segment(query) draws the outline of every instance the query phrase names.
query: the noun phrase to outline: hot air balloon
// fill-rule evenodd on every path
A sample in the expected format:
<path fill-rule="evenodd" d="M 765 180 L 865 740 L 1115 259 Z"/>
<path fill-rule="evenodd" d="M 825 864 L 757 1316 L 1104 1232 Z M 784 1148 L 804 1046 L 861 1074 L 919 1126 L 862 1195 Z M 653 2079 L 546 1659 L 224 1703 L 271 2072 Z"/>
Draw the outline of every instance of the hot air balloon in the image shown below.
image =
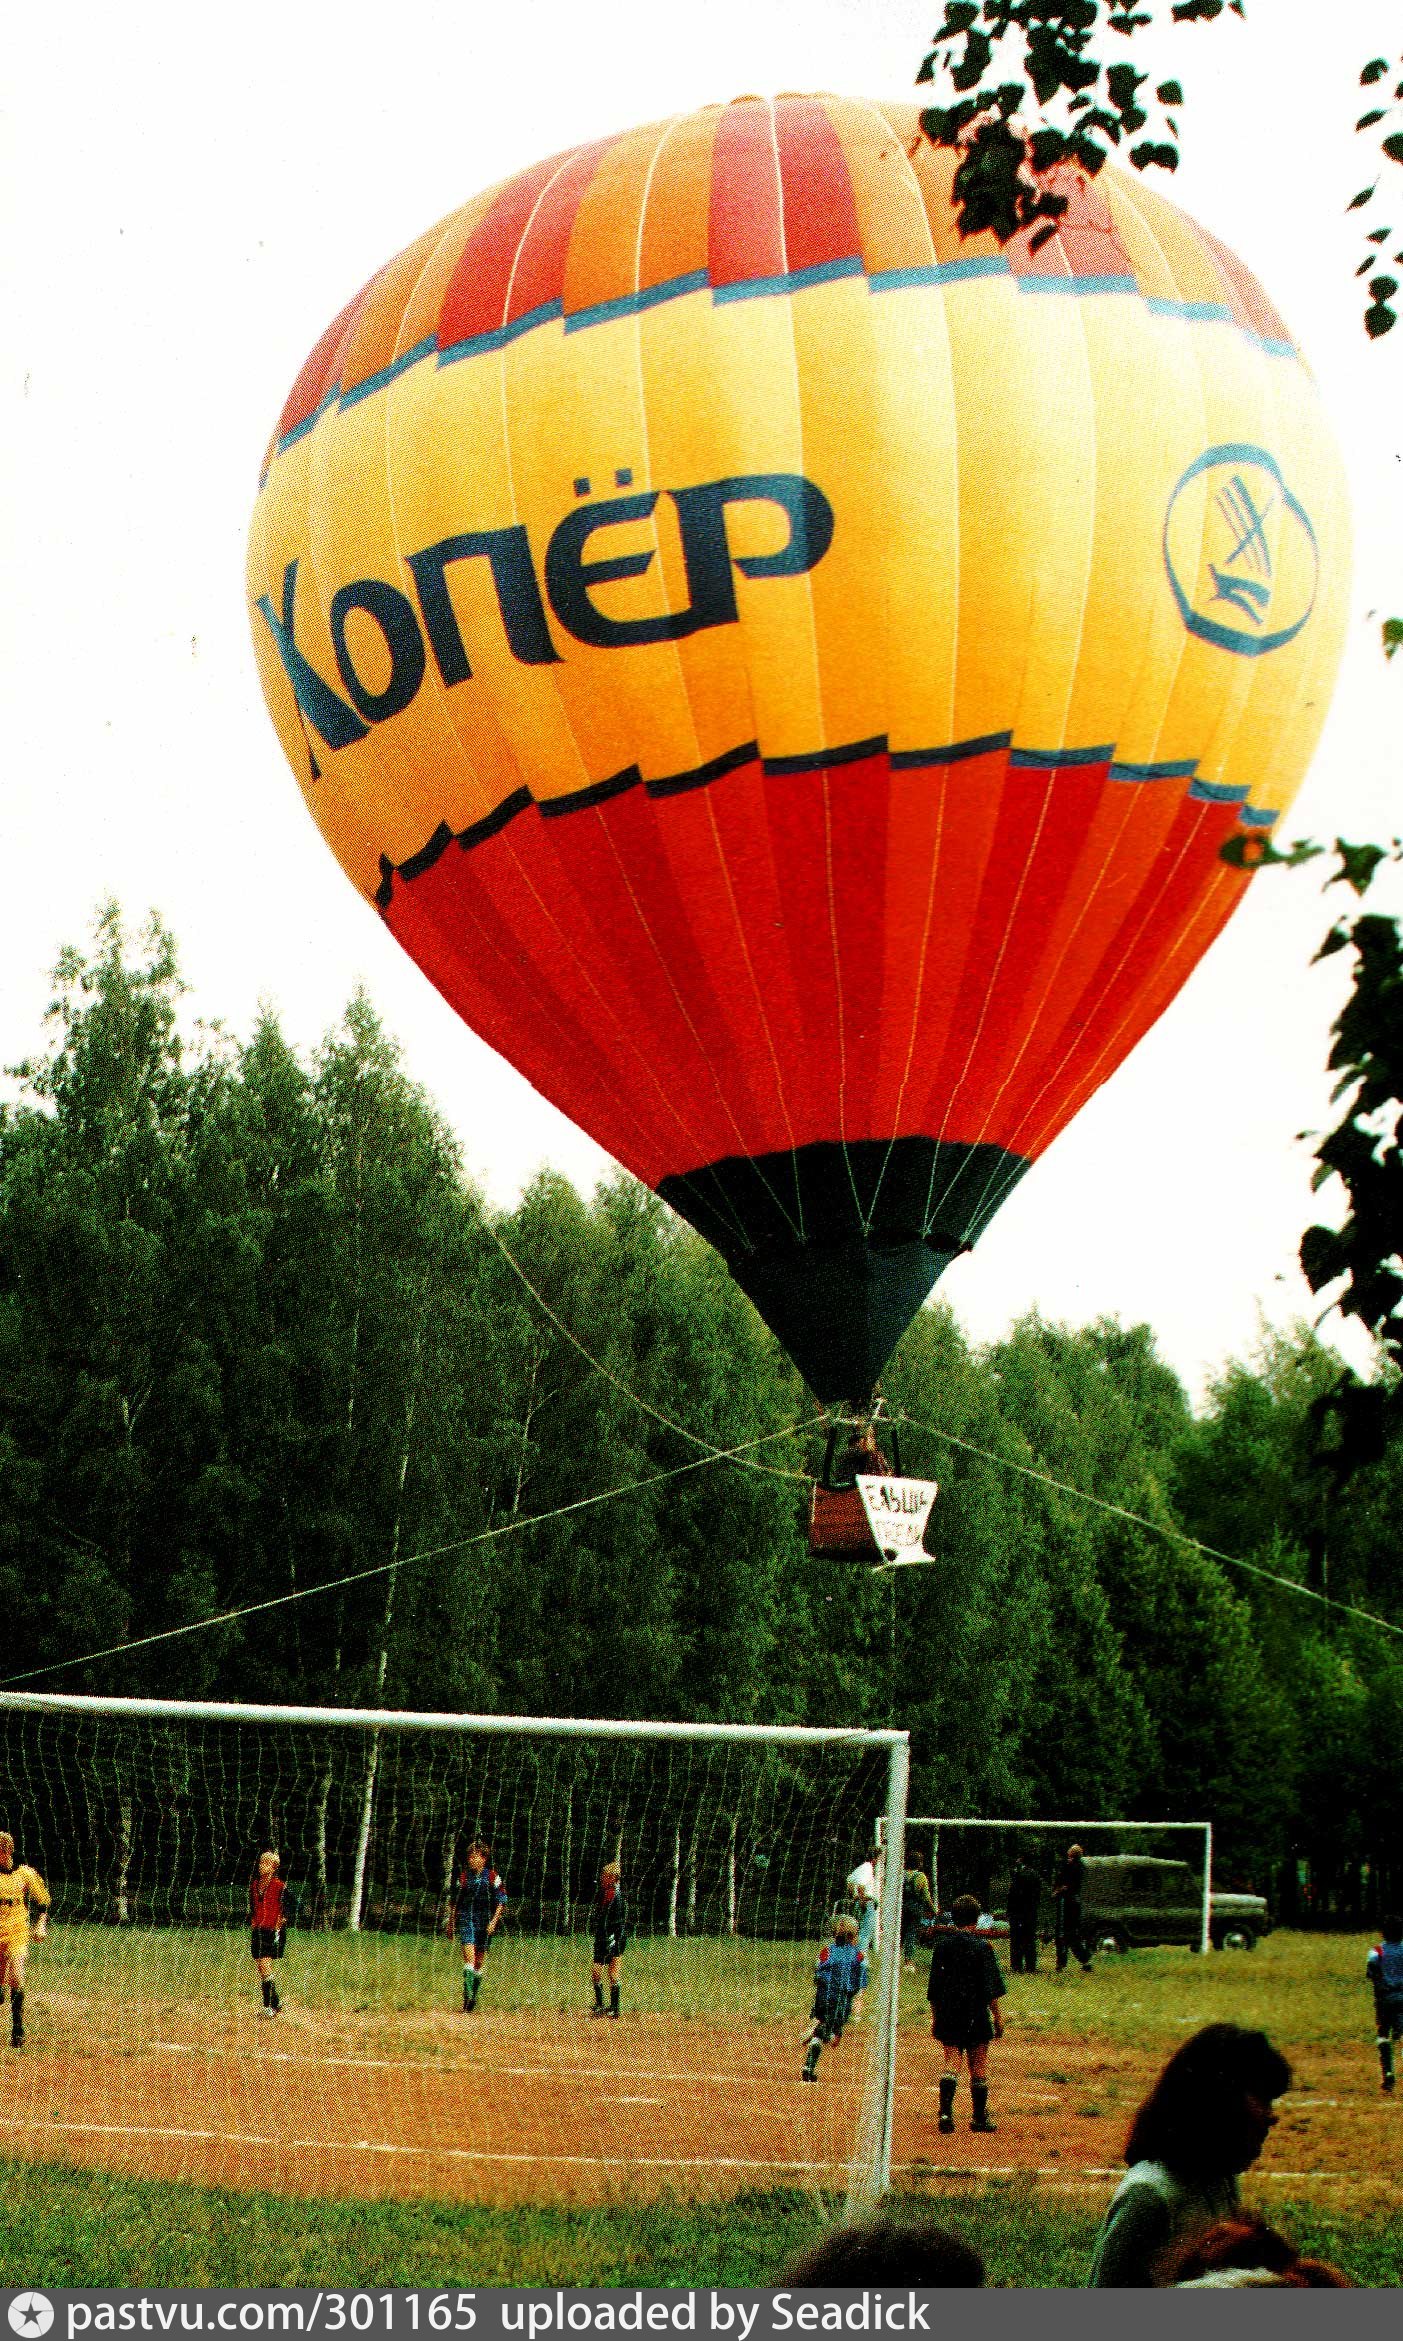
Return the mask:
<path fill-rule="evenodd" d="M 1220 849 L 1269 836 L 1306 770 L 1341 649 L 1348 555 L 1342 472 L 1308 370 L 1263 291 L 1234 256 L 1157 192 L 1117 168 L 1068 180 L 1069 211 L 1044 244 L 959 238 L 950 195 L 955 159 L 922 138 L 915 109 L 825 96 L 741 100 L 578 147 L 481 194 L 383 268 L 322 335 L 292 390 L 267 452 L 248 559 L 251 621 L 268 706 L 315 820 L 355 884 L 468 1025 L 715 1245 L 822 1402 L 859 1408 L 933 1282 L 1176 994 L 1250 880 Z"/>

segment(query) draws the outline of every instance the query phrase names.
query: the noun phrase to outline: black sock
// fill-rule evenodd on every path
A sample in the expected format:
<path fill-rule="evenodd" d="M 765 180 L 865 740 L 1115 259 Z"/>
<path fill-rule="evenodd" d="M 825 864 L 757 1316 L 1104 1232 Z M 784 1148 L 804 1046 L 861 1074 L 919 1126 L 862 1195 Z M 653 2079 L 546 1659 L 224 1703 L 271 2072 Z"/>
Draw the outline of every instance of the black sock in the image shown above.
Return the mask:
<path fill-rule="evenodd" d="M 23 2011 L 25 1995 L 22 1989 L 11 1987 L 12 2035 L 17 2038 L 23 2033 Z"/>
<path fill-rule="evenodd" d="M 974 2120 L 978 2124 L 982 2124 L 987 2117 L 987 2112 L 989 2092 L 987 2083 L 977 2080 L 971 2080 L 970 2088 Z"/>
<path fill-rule="evenodd" d="M 268 2003 L 275 2012 L 280 2010 L 281 2002 L 275 1981 L 270 1981 L 268 1987 L 269 1998 Z"/>
<path fill-rule="evenodd" d="M 463 2002 L 465 2007 L 470 2006 L 472 1994 L 472 1974 L 470 1969 L 465 1967 L 463 1973 Z"/>
<path fill-rule="evenodd" d="M 946 2117 L 952 2115 L 957 2087 L 957 2079 L 955 2075 L 947 2073 L 941 2076 L 939 2084 L 939 2107 L 941 2116 Z"/>
<path fill-rule="evenodd" d="M 617 2017 L 620 2009 L 621 1993 L 621 1985 L 613 1984 L 610 1989 L 610 2015 Z"/>
<path fill-rule="evenodd" d="M 809 2045 L 803 2069 L 805 2073 L 811 2075 L 815 2073 L 821 2052 L 821 2045 L 816 2041 Z"/>
<path fill-rule="evenodd" d="M 603 1982 L 596 1981 L 593 1986 L 595 2008 L 602 2011 L 604 2004 Z"/>
<path fill-rule="evenodd" d="M 265 2008 L 272 2005 L 273 1986 L 270 1979 L 261 1979 L 262 2002 Z"/>
<path fill-rule="evenodd" d="M 1378 2044 L 1382 2076 L 1385 2081 L 1394 2079 L 1394 2048 L 1392 2035 L 1379 2035 Z"/>

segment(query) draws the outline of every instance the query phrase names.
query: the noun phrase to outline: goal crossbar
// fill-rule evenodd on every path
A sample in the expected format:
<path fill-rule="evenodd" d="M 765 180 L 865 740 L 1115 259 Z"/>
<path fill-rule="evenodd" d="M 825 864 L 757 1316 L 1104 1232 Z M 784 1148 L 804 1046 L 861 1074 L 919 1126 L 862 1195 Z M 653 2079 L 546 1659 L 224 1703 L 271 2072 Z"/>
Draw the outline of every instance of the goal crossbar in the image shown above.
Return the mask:
<path fill-rule="evenodd" d="M 932 1832 L 931 1889 L 938 1906 L 939 1839 L 942 1831 L 975 1828 L 1006 1833 L 1024 1831 L 1045 1835 L 1115 1831 L 1120 1835 L 1186 1833 L 1199 1839 L 1203 1845 L 1200 1950 L 1205 1956 L 1211 1948 L 1211 1901 L 1213 1849 L 1213 1824 L 1208 1821 L 1136 1821 L 1116 1819 L 1006 1819 L 1002 1817 L 907 1815 L 906 1836 L 917 1830 Z M 884 1846 L 883 1824 L 879 1819 L 876 1832 L 879 1849 Z"/>
<path fill-rule="evenodd" d="M 812 1726 L 776 1726 L 584 1717 L 549 1718 L 504 1714 L 451 1713 L 159 1699 L 0 1691 L 0 1711 L 83 1713 L 129 1719 L 223 1722 L 429 1733 L 723 1743 L 735 1745 L 893 1748 L 910 1745 L 905 1731 Z"/>

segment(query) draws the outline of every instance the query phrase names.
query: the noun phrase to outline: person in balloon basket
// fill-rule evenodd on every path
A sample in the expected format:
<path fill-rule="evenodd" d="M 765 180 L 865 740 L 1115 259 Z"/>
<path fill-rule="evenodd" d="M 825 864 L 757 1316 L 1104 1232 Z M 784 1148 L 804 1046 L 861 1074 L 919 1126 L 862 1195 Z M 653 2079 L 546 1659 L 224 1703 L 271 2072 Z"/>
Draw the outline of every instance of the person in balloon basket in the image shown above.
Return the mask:
<path fill-rule="evenodd" d="M 803 2083 L 816 2083 L 818 2062 L 823 2048 L 837 2045 L 867 1983 L 867 1961 L 858 1944 L 858 1921 L 847 1913 L 836 1920 L 831 1940 L 822 1947 L 815 1969 L 815 1990 L 810 2022 L 800 2041 L 807 2051 L 801 2074 Z"/>
<path fill-rule="evenodd" d="M 15 1840 L 9 1832 L 0 1832 L 0 1994 L 8 1986 L 11 2003 L 11 2048 L 18 2050 L 24 2046 L 25 1967 L 29 1942 L 45 1938 L 50 1897 L 40 1874 L 28 1864 L 16 1864 Z M 31 1910 L 35 1913 L 32 1931 L 30 1923 Z"/>
<path fill-rule="evenodd" d="M 456 1897 L 449 1919 L 449 1932 L 456 1932 L 463 1956 L 463 2013 L 475 2012 L 488 1945 L 501 1924 L 507 1903 L 506 1889 L 492 1862 L 491 1846 L 479 1837 L 469 1847 L 464 1868 L 459 1875 Z"/>
<path fill-rule="evenodd" d="M 1051 1889 L 1054 1906 L 1055 1965 L 1059 1972 L 1065 1970 L 1070 1955 L 1075 1957 L 1084 1973 L 1091 1972 L 1091 1960 L 1085 1937 L 1083 1910 L 1084 1880 L 1084 1858 L 1081 1846 L 1072 1843 Z"/>
<path fill-rule="evenodd" d="M 974 2132 L 993 2133 L 997 2126 L 988 2118 L 988 2043 L 1004 2034 L 1001 2006 L 1007 1987 L 990 1942 L 976 1932 L 981 1911 L 975 1897 L 962 1894 L 951 1907 L 955 1932 L 937 1938 L 933 1948 L 927 1996 L 932 2009 L 932 2034 L 943 2050 L 945 2068 L 940 2078 L 938 2128 L 943 2135 L 954 2132 L 954 2107 L 961 2061 L 967 2062 L 973 2115 L 970 2127 Z"/>
<path fill-rule="evenodd" d="M 1365 1971 L 1374 1996 L 1377 2044 L 1384 2092 L 1392 2094 L 1396 2087 L 1395 2042 L 1403 2033 L 1403 1916 L 1391 1912 L 1382 1920 L 1382 1939 L 1368 1954 Z"/>
<path fill-rule="evenodd" d="M 282 2003 L 275 1977 L 275 1963 L 284 1957 L 287 1929 L 291 1913 L 288 1888 L 280 1873 L 280 1853 L 276 1847 L 266 1844 L 260 1851 L 249 1884 L 250 1948 L 261 1990 L 264 2013 L 273 2018 L 281 2013 Z"/>
<path fill-rule="evenodd" d="M 596 2018 L 608 2017 L 617 2020 L 620 2016 L 622 1959 L 627 1947 L 627 1914 L 621 1887 L 621 1865 L 610 1861 L 601 1871 L 599 1889 L 592 1911 L 592 1981 L 594 2000 L 591 2015 Z M 610 2001 L 606 2012 L 604 2000 L 604 1983 L 607 1974 Z"/>

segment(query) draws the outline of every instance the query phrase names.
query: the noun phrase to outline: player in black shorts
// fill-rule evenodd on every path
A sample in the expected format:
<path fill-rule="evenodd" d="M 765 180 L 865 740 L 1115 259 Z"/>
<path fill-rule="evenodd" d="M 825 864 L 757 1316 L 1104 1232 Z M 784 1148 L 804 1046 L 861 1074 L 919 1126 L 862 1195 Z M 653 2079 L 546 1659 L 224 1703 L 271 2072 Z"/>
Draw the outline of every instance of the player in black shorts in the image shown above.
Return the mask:
<path fill-rule="evenodd" d="M 939 2082 L 939 2131 L 948 2134 L 954 2131 L 954 2106 L 961 2060 L 967 2060 L 973 2112 L 971 2130 L 991 2134 L 997 2126 L 988 2119 L 987 2057 L 989 2041 L 1003 2035 L 1001 2005 L 1007 1986 L 990 1943 L 975 1932 L 980 1913 L 978 1901 L 967 1894 L 956 1899 L 951 1912 L 957 1932 L 935 1938 L 927 1995 L 932 2008 L 932 2033 L 943 2049 L 945 2069 Z"/>
<path fill-rule="evenodd" d="M 601 1873 L 599 1890 L 592 1912 L 592 1979 L 594 1999 L 591 2015 L 602 2019 L 606 2014 L 603 1991 L 606 1972 L 609 1984 L 608 2016 L 617 2020 L 620 2015 L 622 1958 L 627 1948 L 627 1921 L 625 1903 L 620 1889 L 621 1869 L 617 1862 L 605 1864 Z"/>

